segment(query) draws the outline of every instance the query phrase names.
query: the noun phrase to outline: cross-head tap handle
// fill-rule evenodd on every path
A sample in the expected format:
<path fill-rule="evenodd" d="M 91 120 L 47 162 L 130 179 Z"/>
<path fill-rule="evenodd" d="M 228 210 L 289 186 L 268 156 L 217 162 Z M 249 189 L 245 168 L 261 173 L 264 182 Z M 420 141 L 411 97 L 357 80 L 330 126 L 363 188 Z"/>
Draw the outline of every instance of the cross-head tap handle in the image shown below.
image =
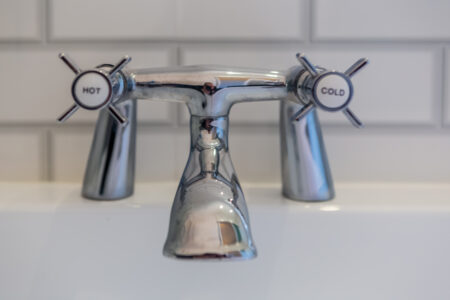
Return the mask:
<path fill-rule="evenodd" d="M 71 87 L 72 96 L 75 102 L 72 106 L 57 119 L 59 122 L 63 122 L 71 116 L 81 107 L 88 110 L 95 110 L 107 107 L 113 117 L 122 125 L 126 124 L 127 120 L 112 103 L 113 97 L 113 81 L 117 75 L 117 73 L 125 67 L 132 59 L 128 56 L 124 56 L 116 65 L 111 66 L 109 70 L 101 67 L 85 70 L 80 69 L 66 54 L 60 52 L 59 57 L 76 75 Z"/>
<path fill-rule="evenodd" d="M 303 81 L 298 83 L 298 89 L 304 89 L 308 92 L 302 93 L 307 99 L 305 104 L 298 112 L 293 115 L 292 119 L 298 121 L 304 117 L 312 110 L 317 107 L 323 110 L 331 112 L 342 111 L 344 114 L 355 127 L 363 127 L 362 123 L 348 107 L 353 97 L 353 84 L 350 78 L 368 63 L 368 58 L 362 58 L 357 61 L 344 72 L 340 72 L 332 70 L 326 70 L 316 67 L 308 60 L 304 54 L 298 52 L 297 58 L 300 63 L 309 74 L 307 80 L 303 79 Z M 304 82 L 308 83 L 306 86 Z"/>

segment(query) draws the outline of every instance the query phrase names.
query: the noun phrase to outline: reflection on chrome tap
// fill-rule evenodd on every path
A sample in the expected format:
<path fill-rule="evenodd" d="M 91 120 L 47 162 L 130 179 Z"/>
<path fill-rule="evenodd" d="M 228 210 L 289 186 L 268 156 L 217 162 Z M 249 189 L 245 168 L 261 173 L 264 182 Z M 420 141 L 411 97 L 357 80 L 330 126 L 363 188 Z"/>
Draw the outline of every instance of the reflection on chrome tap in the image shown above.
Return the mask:
<path fill-rule="evenodd" d="M 249 218 L 244 197 L 228 152 L 228 117 L 220 117 L 212 118 L 191 116 L 191 145 L 189 159 L 178 188 L 172 208 L 168 234 L 164 249 L 164 254 L 171 257 L 200 259 L 205 258 L 239 258 L 248 259 L 256 256 L 256 250 L 252 240 L 249 224 Z"/>

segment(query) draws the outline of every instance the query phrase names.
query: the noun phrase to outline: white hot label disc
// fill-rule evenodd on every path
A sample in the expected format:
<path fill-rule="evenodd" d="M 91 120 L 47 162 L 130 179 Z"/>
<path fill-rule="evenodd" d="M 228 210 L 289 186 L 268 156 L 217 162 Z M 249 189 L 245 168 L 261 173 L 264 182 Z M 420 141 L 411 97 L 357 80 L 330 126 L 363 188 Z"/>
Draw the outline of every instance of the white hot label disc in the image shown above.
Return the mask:
<path fill-rule="evenodd" d="M 105 104 L 108 101 L 111 94 L 111 87 L 108 79 L 104 76 L 96 72 L 91 72 L 84 74 L 77 80 L 73 89 L 74 95 L 78 101 L 81 105 L 87 108 L 98 108 Z"/>

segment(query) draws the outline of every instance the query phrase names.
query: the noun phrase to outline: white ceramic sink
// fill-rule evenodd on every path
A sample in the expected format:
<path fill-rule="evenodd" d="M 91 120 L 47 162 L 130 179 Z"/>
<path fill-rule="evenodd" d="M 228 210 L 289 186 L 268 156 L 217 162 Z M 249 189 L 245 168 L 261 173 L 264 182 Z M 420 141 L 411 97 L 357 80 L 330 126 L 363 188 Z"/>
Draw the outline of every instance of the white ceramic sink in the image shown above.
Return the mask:
<path fill-rule="evenodd" d="M 250 213 L 252 230 L 259 256 L 253 261 L 226 262 L 182 261 L 162 257 L 162 249 L 168 225 L 170 208 L 176 187 L 176 183 L 137 185 L 135 195 L 129 199 L 110 202 L 96 202 L 80 198 L 80 186 L 55 184 L 5 184 L 0 185 L 0 299 L 46 299 L 108 300 L 123 299 L 373 299 L 379 300 L 450 299 L 450 185 L 432 185 L 356 184 L 337 185 L 337 198 L 331 202 L 311 204 L 289 201 L 279 196 L 279 185 L 243 185 Z"/>

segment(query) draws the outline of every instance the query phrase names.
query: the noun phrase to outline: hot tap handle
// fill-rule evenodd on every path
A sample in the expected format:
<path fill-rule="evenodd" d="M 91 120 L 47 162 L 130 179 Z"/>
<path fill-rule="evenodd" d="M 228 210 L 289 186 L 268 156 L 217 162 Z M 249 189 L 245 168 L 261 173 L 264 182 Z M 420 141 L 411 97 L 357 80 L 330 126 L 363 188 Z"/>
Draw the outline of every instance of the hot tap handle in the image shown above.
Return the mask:
<path fill-rule="evenodd" d="M 77 75 L 83 71 L 75 64 L 75 63 L 72 59 L 63 53 L 61 53 L 58 55 L 61 60 Z"/>
<path fill-rule="evenodd" d="M 331 112 L 342 111 L 344 114 L 355 127 L 363 127 L 362 123 L 352 111 L 348 108 L 353 96 L 353 85 L 351 81 L 351 77 L 364 67 L 368 63 L 368 59 L 362 58 L 357 61 L 344 72 L 320 70 L 311 63 L 303 53 L 297 53 L 297 59 L 309 74 L 307 80 L 303 79 L 302 83 L 298 82 L 298 88 L 307 90 L 303 95 L 307 95 L 308 101 L 291 119 L 298 121 L 308 114 L 312 110 L 317 107 L 323 110 Z M 304 86 L 303 82 L 309 83 Z"/>
<path fill-rule="evenodd" d="M 72 96 L 75 102 L 70 108 L 57 119 L 60 122 L 64 122 L 69 118 L 81 107 L 88 110 L 95 110 L 107 107 L 112 115 L 120 124 L 125 125 L 127 120 L 112 103 L 113 95 L 113 80 L 119 71 L 125 67 L 132 59 L 128 56 L 124 56 L 116 65 L 112 66 L 110 70 L 106 71 L 102 68 L 96 68 L 83 71 L 68 56 L 63 53 L 59 54 L 59 56 L 62 61 L 76 74 L 76 76 L 72 84 Z"/>
<path fill-rule="evenodd" d="M 131 60 L 131 57 L 127 55 L 125 55 L 125 56 L 121 58 L 121 60 L 117 63 L 112 68 L 109 72 L 109 77 L 113 77 L 116 73 L 123 69 Z"/>

